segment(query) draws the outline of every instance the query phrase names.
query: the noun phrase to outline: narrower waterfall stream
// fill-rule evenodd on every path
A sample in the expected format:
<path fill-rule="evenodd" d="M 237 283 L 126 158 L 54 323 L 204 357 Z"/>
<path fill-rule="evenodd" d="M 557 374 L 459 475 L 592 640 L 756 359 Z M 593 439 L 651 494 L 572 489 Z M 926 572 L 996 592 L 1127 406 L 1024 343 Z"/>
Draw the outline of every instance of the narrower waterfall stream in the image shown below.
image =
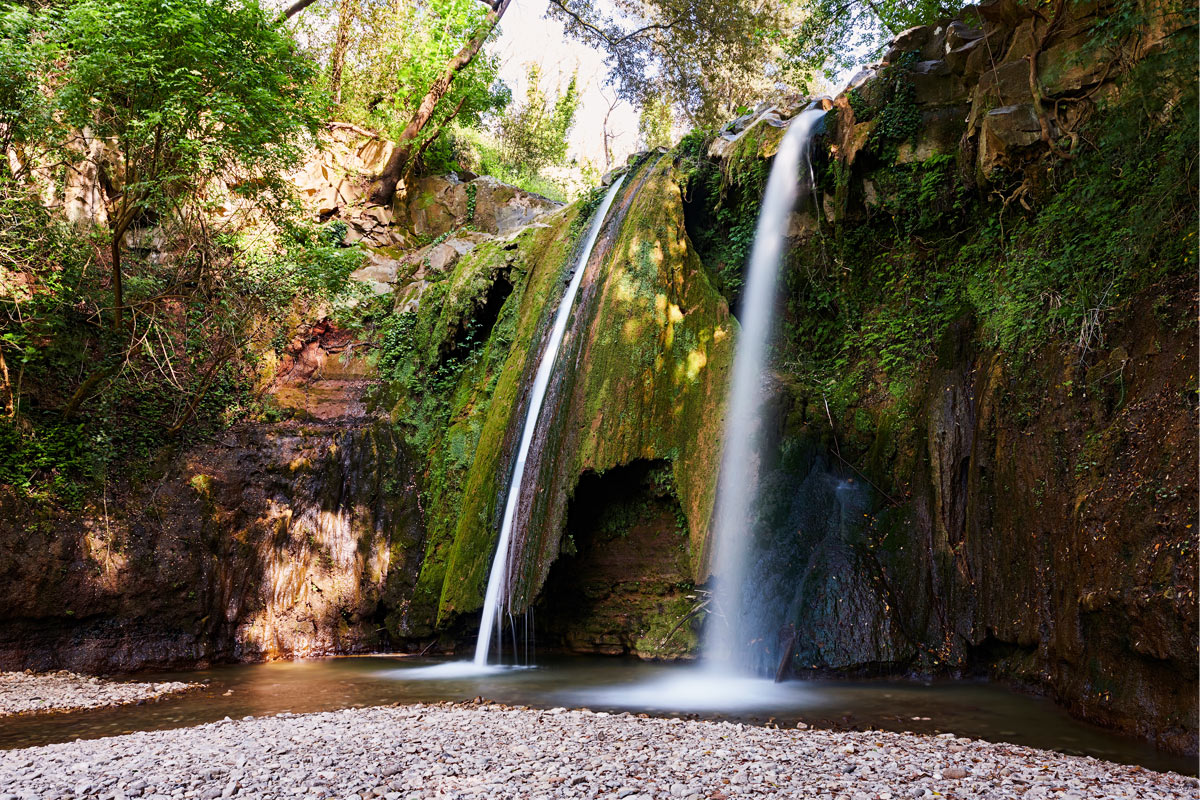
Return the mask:
<path fill-rule="evenodd" d="M 608 212 L 624 181 L 623 175 L 613 182 L 593 218 L 569 283 L 558 308 L 549 339 L 538 366 L 531 393 L 506 502 L 500 535 L 490 571 L 473 664 L 478 667 L 487 666 L 494 632 L 499 629 L 511 573 L 511 539 L 525 473 L 526 463 L 555 364 L 570 318 L 575 298 L 580 287 L 585 269 Z"/>
<path fill-rule="evenodd" d="M 715 607 L 723 619 L 711 619 L 705 630 L 702 653 L 711 664 L 731 673 L 745 670 L 744 649 L 748 641 L 771 634 L 756 624 L 755 611 L 744 602 L 752 521 L 758 485 L 759 440 L 769 345 L 774 328 L 778 278 L 791 212 L 811 192 L 814 180 L 810 158 L 811 142 L 825 111 L 817 107 L 805 110 L 790 122 L 771 168 L 759 216 L 748 267 L 726 417 L 723 453 L 716 500 L 712 570 L 716 580 Z"/>

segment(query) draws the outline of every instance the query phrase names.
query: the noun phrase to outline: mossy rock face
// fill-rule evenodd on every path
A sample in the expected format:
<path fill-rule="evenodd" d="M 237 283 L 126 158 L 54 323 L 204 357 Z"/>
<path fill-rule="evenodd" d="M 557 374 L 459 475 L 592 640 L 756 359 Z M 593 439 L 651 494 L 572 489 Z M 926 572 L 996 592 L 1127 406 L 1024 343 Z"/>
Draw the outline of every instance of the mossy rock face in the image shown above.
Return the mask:
<path fill-rule="evenodd" d="M 616 198 L 588 265 L 531 452 L 516 540 L 520 567 L 515 578 L 513 608 L 522 609 L 535 599 L 558 552 L 568 498 L 584 471 L 600 472 L 641 458 L 665 461 L 686 522 L 687 577 L 699 577 L 713 499 L 720 446 L 722 409 L 736 326 L 723 299 L 712 287 L 686 235 L 678 174 L 669 157 L 637 165 Z M 425 497 L 428 532 L 426 556 L 413 598 L 395 624 L 399 634 L 423 634 L 481 606 L 530 387 L 556 307 L 588 222 L 574 206 L 509 243 L 485 243 L 463 258 L 444 282 L 426 293 L 414 324 L 414 357 L 432 377 L 439 361 L 461 360 L 449 386 L 418 378 L 402 396 L 393 414 L 429 452 Z M 478 332 L 479 318 L 487 316 L 488 296 L 501 276 L 513 286 L 486 333 Z M 425 413 L 435 392 L 441 399 L 437 415 Z"/>
<path fill-rule="evenodd" d="M 514 577 L 513 602 L 518 608 L 534 600 L 558 554 L 567 499 L 573 492 L 579 476 L 589 471 L 600 473 L 639 459 L 666 460 L 687 525 L 692 576 L 701 577 L 720 454 L 723 410 L 736 326 L 723 299 L 714 289 L 686 235 L 678 173 L 669 157 L 648 163 L 628 178 L 622 203 L 623 220 L 602 251 L 589 263 L 564 350 L 564 369 L 551 394 L 530 465 L 535 477 L 527 482 L 528 524 L 517 532 L 519 573 Z"/>
<path fill-rule="evenodd" d="M 536 352 L 547 321 L 547 312 L 562 289 L 561 268 L 570 251 L 575 210 L 571 209 L 551 218 L 545 227 L 531 227 L 512 241 L 483 244 L 461 259 L 448 279 L 427 293 L 413 323 L 412 344 L 415 375 L 406 375 L 407 386 L 393 410 L 393 419 L 408 428 L 410 438 L 427 449 L 424 507 L 429 532 L 423 566 L 412 598 L 391 622 L 397 633 L 408 636 L 426 636 L 433 630 L 445 583 L 461 579 L 462 571 L 447 572 L 448 561 L 461 561 L 473 544 L 459 530 L 491 526 L 497 499 L 512 422 L 522 412 L 531 352 Z M 490 559 L 490 551 L 476 556 L 479 561 Z M 487 330 L 479 330 L 481 318 L 486 316 Z M 496 288 L 510 287 L 506 296 Z"/>

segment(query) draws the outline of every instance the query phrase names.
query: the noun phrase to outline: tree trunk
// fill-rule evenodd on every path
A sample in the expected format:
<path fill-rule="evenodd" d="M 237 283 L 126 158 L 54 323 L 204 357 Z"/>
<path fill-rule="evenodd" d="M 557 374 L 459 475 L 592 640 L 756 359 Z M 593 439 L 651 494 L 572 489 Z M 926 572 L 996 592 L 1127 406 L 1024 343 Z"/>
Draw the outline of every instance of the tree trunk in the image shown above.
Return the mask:
<path fill-rule="evenodd" d="M 329 83 L 330 94 L 335 105 L 341 105 L 341 84 L 345 55 L 349 45 L 351 27 L 354 17 L 355 4 L 353 0 L 340 0 L 338 16 L 338 23 L 334 47 L 331 57 L 331 65 Z"/>
<path fill-rule="evenodd" d="M 123 235 L 123 228 L 119 227 L 113 231 L 111 243 L 112 279 L 113 305 L 113 331 L 120 331 L 123 326 L 123 295 L 121 257 L 121 239 Z"/>
<path fill-rule="evenodd" d="M 124 235 L 131 225 L 138 208 L 138 202 L 123 196 L 111 229 L 111 247 L 113 308 L 114 312 L 113 325 L 114 331 L 118 331 L 122 328 L 124 307 L 123 298 L 123 276 L 121 263 L 122 243 Z"/>
<path fill-rule="evenodd" d="M 412 145 L 432 116 L 438 104 L 447 93 L 455 76 L 473 60 L 505 12 L 511 0 L 495 0 L 476 33 L 447 63 L 442 72 L 432 84 L 395 144 L 392 155 L 378 179 L 370 201 L 381 206 L 391 204 L 397 185 L 406 172 L 409 160 L 413 156 Z"/>
<path fill-rule="evenodd" d="M 406 183 L 411 177 L 413 171 L 421 160 L 427 150 L 456 117 L 465 103 L 467 98 L 465 94 L 459 101 L 451 113 L 421 145 L 414 156 L 410 159 L 404 176 Z"/>
<path fill-rule="evenodd" d="M 313 4 L 317 0 L 298 0 L 290 6 L 289 6 L 282 16 L 282 20 L 286 20 L 291 18 L 302 11 L 309 6 Z"/>

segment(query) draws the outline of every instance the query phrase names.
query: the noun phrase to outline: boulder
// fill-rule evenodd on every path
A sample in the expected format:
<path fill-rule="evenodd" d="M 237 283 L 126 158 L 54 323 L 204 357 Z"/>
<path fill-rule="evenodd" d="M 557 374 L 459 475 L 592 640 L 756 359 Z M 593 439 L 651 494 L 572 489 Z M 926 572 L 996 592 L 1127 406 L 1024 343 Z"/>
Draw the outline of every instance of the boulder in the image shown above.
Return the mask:
<path fill-rule="evenodd" d="M 461 256 L 471 251 L 480 242 L 491 238 L 490 236 L 476 232 L 465 232 L 460 235 L 446 240 L 429 248 L 424 259 L 429 269 L 435 272 L 442 272 L 454 265 Z"/>
<path fill-rule="evenodd" d="M 970 26 L 962 20 L 953 20 L 947 27 L 945 39 L 944 53 L 947 53 L 971 43 L 976 42 L 983 38 L 983 30 Z"/>
<path fill-rule="evenodd" d="M 456 173 L 444 176 L 430 176 L 417 180 L 396 202 L 394 209 L 396 218 L 419 236 L 435 237 L 468 224 L 488 233 L 506 236 L 561 207 L 560 203 L 503 183 L 489 176 L 479 177 L 467 183 L 460 181 Z M 474 195 L 473 210 L 470 198 L 472 191 Z"/>
<path fill-rule="evenodd" d="M 915 102 L 919 105 L 937 106 L 963 102 L 967 94 L 966 86 L 952 71 L 946 61 L 942 60 L 921 61 L 913 65 L 909 71 L 909 79 L 913 85 Z"/>
<path fill-rule="evenodd" d="M 923 50 L 929 41 L 932 30 L 932 26 L 917 26 L 904 31 L 893 38 L 883 59 L 883 63 L 894 64 L 907 53 Z"/>
<path fill-rule="evenodd" d="M 367 262 L 363 267 L 351 273 L 350 278 L 364 284 L 376 295 L 386 295 L 393 291 L 403 260 L 391 256 L 382 251 L 367 248 Z"/>
<path fill-rule="evenodd" d="M 1021 104 L 1000 107 L 990 111 L 983 117 L 979 151 L 979 161 L 982 172 L 985 176 L 1004 163 L 1011 151 L 1032 145 L 1041 140 L 1041 127 L 1033 106 L 1029 104 Z"/>
<path fill-rule="evenodd" d="M 975 94 L 977 103 L 982 102 L 985 107 L 1012 105 L 1031 101 L 1029 81 L 1029 65 L 1024 61 L 1004 64 L 983 74 L 978 83 Z"/>
<path fill-rule="evenodd" d="M 1039 80 L 1046 95 L 1055 95 L 1076 91 L 1099 82 L 1108 71 L 1111 60 L 1107 52 L 1099 48 L 1084 55 L 1088 34 L 1082 34 L 1058 43 L 1040 53 L 1037 61 Z"/>
<path fill-rule="evenodd" d="M 1015 26 L 1033 16 L 1033 9 L 1022 0 L 985 0 L 977 6 L 978 13 L 985 21 L 1011 27 Z"/>
<path fill-rule="evenodd" d="M 952 71 L 958 75 L 971 76 L 978 75 L 986 64 L 987 48 L 987 39 L 980 38 L 965 43 L 960 46 L 946 52 L 945 61 Z"/>
<path fill-rule="evenodd" d="M 962 136 L 971 107 L 964 105 L 957 105 L 932 109 L 922 112 L 922 121 L 917 133 L 915 142 L 904 142 L 899 146 L 896 159 L 898 163 L 910 163 L 924 161 L 931 157 L 956 152 Z"/>
<path fill-rule="evenodd" d="M 562 207 L 562 203 L 503 183 L 489 176 L 482 176 L 469 184 L 476 187 L 476 200 L 473 224 L 482 231 L 502 236 L 507 236 L 532 223 L 541 217 Z"/>
<path fill-rule="evenodd" d="M 416 235 L 422 237 L 434 237 L 467 223 L 467 193 L 464 184 L 454 175 L 442 176 L 428 176 L 415 181 L 405 189 L 403 196 L 399 191 L 393 209 L 395 218 L 403 223 Z"/>

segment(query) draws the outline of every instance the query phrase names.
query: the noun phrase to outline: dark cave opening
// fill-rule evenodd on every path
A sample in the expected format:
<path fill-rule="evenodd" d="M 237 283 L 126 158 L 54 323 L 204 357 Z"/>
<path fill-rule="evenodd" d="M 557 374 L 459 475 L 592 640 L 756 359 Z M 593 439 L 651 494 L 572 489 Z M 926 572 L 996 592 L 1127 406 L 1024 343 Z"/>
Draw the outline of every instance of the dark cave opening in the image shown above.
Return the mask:
<path fill-rule="evenodd" d="M 504 305 L 515 289 L 508 271 L 497 272 L 484 297 L 482 304 L 476 304 L 472 315 L 461 322 L 457 333 L 444 354 L 444 360 L 449 361 L 463 358 L 489 339 L 498 321 Z"/>
<path fill-rule="evenodd" d="M 569 504 L 560 555 L 550 571 L 536 608 L 539 647 L 544 649 L 612 655 L 635 654 L 669 658 L 689 655 L 695 640 L 690 626 L 671 629 L 694 607 L 687 524 L 674 492 L 669 461 L 640 460 L 600 473 L 589 471 L 580 478 Z"/>

